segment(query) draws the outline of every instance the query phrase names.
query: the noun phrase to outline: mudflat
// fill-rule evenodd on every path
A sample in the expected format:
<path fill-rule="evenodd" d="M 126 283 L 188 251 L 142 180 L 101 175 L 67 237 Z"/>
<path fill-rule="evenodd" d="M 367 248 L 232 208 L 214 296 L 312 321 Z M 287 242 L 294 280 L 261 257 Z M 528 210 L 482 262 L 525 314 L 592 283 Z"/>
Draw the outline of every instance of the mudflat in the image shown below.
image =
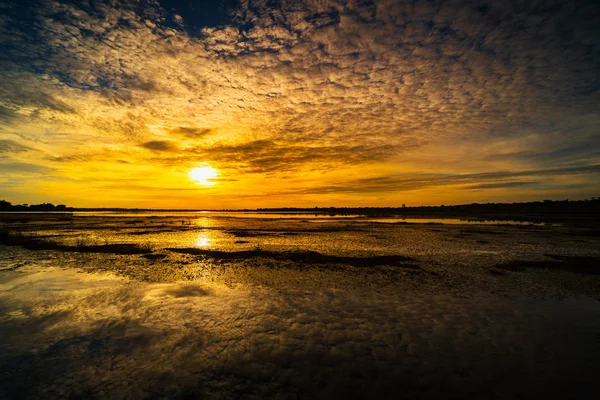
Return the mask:
<path fill-rule="evenodd" d="M 0 397 L 221 398 L 364 398 L 399 397 L 478 398 L 537 397 L 596 398 L 600 391 L 593 369 L 600 353 L 600 232 L 592 226 L 454 221 L 414 221 L 352 217 L 233 215 L 141 215 L 1 214 L 0 251 Z"/>

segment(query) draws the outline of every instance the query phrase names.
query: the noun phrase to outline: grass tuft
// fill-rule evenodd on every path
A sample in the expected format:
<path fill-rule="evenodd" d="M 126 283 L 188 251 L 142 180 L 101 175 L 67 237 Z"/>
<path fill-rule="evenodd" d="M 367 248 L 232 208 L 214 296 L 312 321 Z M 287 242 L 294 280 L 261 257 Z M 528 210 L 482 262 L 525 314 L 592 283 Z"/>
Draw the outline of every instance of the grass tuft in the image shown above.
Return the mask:
<path fill-rule="evenodd" d="M 77 237 L 75 241 L 75 246 L 79 248 L 88 246 L 91 244 L 91 240 L 87 237 L 81 236 L 82 237 Z"/>
<path fill-rule="evenodd" d="M 142 250 L 149 253 L 153 252 L 153 246 L 151 242 L 149 241 L 145 241 L 145 242 L 139 245 L 138 247 Z"/>

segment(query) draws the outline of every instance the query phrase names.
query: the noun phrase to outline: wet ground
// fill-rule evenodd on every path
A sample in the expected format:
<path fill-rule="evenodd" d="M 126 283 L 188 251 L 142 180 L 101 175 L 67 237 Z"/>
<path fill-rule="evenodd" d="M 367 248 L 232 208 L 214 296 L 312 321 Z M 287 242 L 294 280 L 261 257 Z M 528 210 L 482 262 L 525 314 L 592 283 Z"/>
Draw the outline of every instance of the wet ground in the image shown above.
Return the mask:
<path fill-rule="evenodd" d="M 543 224 L 449 224 L 312 216 L 275 217 L 215 215 L 199 216 L 131 215 L 14 215 L 0 217 L 0 338 L 0 398 L 171 398 L 175 397 L 208 398 L 466 398 L 598 398 L 600 391 L 594 368 L 600 355 L 600 233 L 596 228 Z"/>

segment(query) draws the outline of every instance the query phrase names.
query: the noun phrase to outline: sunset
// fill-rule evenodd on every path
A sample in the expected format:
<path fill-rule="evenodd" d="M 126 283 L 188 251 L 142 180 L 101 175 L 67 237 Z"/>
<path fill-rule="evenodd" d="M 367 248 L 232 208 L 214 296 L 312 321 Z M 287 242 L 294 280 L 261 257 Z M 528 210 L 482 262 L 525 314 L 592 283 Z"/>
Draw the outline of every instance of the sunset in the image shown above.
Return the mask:
<path fill-rule="evenodd" d="M 54 202 L 80 207 L 229 208 L 296 206 L 368 206 L 427 205 L 555 199 L 582 199 L 598 195 L 600 171 L 598 70 L 596 4 L 554 2 L 511 6 L 506 3 L 368 1 L 364 2 L 322 1 L 263 2 L 143 1 L 2 1 L 2 39 L 0 196 L 15 203 Z M 219 171 L 218 185 L 190 185 L 188 171 L 204 163 Z"/>
<path fill-rule="evenodd" d="M 591 371 L 600 355 L 600 84 L 600 3 L 588 0 L 0 0 L 0 398 L 192 398 L 363 399 L 600 398 L 600 385 Z"/>
<path fill-rule="evenodd" d="M 214 168 L 207 166 L 196 168 L 192 169 L 189 174 L 190 178 L 196 183 L 200 185 L 213 185 L 217 183 L 212 180 L 217 177 L 217 173 Z"/>

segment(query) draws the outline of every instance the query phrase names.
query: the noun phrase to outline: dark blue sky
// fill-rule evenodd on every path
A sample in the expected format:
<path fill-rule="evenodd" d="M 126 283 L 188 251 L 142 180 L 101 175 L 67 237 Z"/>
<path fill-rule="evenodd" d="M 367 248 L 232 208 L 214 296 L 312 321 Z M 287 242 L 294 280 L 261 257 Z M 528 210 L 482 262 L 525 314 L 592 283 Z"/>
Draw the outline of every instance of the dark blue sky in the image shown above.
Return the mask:
<path fill-rule="evenodd" d="M 232 0 L 223 1 L 189 0 L 160 0 L 160 5 L 169 12 L 177 14 L 183 17 L 186 28 L 192 32 L 207 26 L 219 26 L 230 22 L 232 14 L 238 5 L 240 1 Z"/>

